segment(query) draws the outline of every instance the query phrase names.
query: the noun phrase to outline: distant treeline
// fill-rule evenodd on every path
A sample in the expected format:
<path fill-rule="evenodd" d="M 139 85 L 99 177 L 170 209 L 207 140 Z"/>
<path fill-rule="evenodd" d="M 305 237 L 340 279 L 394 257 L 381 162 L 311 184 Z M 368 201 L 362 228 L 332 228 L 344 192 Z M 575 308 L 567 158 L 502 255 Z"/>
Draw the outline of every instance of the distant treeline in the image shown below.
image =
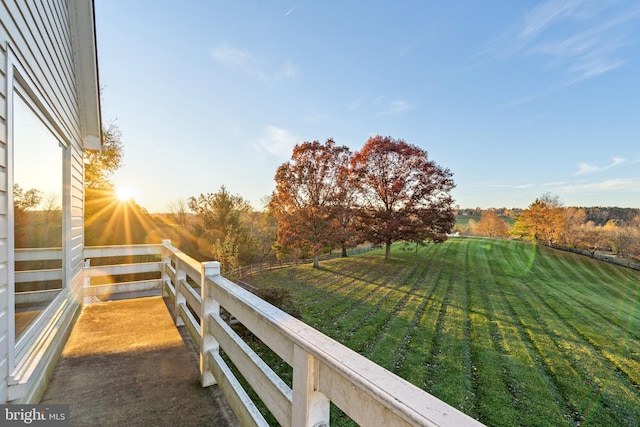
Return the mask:
<path fill-rule="evenodd" d="M 585 211 L 586 215 L 587 221 L 593 221 L 597 225 L 604 225 L 610 221 L 620 222 L 623 224 L 627 224 L 640 214 L 640 209 L 636 208 L 606 207 L 580 207 Z"/>
<path fill-rule="evenodd" d="M 593 221 L 594 225 L 604 226 L 608 221 L 613 221 L 621 225 L 627 224 L 640 214 L 640 208 L 608 207 L 598 207 L 576 207 L 574 208 L 584 210 L 586 214 L 586 221 Z M 506 217 L 515 218 L 522 213 L 524 209 L 520 208 L 508 208 L 502 207 L 500 208 L 491 208 L 501 217 Z M 485 209 L 479 208 L 458 208 L 456 212 L 458 216 L 480 216 Z"/>

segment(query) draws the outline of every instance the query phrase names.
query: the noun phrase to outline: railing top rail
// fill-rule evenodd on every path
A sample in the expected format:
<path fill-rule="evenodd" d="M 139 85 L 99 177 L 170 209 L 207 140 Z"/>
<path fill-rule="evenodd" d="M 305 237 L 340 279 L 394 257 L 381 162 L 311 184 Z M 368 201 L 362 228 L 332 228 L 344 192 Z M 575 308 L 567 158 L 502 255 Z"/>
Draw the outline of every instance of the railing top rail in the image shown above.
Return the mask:
<path fill-rule="evenodd" d="M 181 262 L 189 266 L 193 270 L 200 271 L 201 265 L 200 263 L 183 252 L 170 244 L 160 246 L 171 252 L 171 254 L 177 258 Z"/>
<path fill-rule="evenodd" d="M 62 248 L 21 248 L 19 249 L 15 249 L 15 261 L 32 261 L 51 260 L 62 259 Z"/>
<path fill-rule="evenodd" d="M 157 255 L 161 254 L 163 245 L 159 244 L 140 244 L 136 245 L 127 245 L 99 246 L 84 246 L 84 258 L 93 258 L 117 256 L 146 255 Z"/>
<path fill-rule="evenodd" d="M 51 247 L 49 248 L 16 248 L 15 251 L 18 252 L 51 252 L 55 251 L 59 252 L 63 251 L 61 247 Z"/>

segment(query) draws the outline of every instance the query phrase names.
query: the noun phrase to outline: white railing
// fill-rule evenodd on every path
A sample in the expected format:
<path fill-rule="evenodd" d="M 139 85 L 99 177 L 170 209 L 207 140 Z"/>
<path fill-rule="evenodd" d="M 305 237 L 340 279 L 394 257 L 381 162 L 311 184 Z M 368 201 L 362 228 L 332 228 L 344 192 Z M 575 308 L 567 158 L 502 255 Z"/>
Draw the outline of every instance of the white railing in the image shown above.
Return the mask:
<path fill-rule="evenodd" d="M 32 267 L 15 270 L 15 304 L 37 304 L 53 300 L 59 293 L 61 289 L 63 276 L 62 266 L 53 268 L 34 268 Z M 27 248 L 23 249 L 15 249 L 15 263 L 28 262 L 36 264 L 44 262 L 58 261 L 61 265 L 62 255 L 62 248 Z M 55 282 L 57 281 L 61 282 L 52 289 L 28 290 L 24 290 L 24 285 L 28 283 L 41 282 Z"/>
<path fill-rule="evenodd" d="M 110 246 L 90 247 L 84 247 L 84 273 L 85 281 L 83 291 L 84 297 L 112 298 L 117 295 L 126 296 L 139 295 L 160 294 L 162 283 L 160 279 L 161 265 L 160 258 L 164 246 L 157 244 L 146 244 L 144 245 Z M 134 261 L 126 264 L 116 263 L 105 265 L 103 261 L 119 257 L 135 258 L 134 257 L 156 258 L 156 261 Z M 154 273 L 158 278 L 139 280 L 121 280 L 122 277 L 144 273 Z"/>
<path fill-rule="evenodd" d="M 163 246 L 162 273 L 163 293 L 173 300 L 176 325 L 185 325 L 200 351 L 201 382 L 203 386 L 218 384 L 243 426 L 264 426 L 268 424 L 222 357 L 221 349 L 250 385 L 281 426 L 328 426 L 330 402 L 334 404 L 360 425 L 401 426 L 478 426 L 482 424 L 261 299 L 221 276 L 219 262 L 198 263 L 165 241 Z M 292 388 L 288 386 L 241 338 L 220 315 L 221 307 L 236 319 L 293 368 Z"/>
<path fill-rule="evenodd" d="M 146 292 L 160 292 L 172 300 L 175 324 L 185 326 L 200 352 L 201 381 L 203 386 L 218 384 L 243 426 L 267 426 L 266 421 L 221 355 L 221 350 L 253 389 L 281 426 L 328 426 L 331 401 L 360 425 L 406 426 L 472 426 L 480 423 L 259 298 L 220 275 L 220 264 L 216 262 L 199 263 L 171 245 L 171 241 L 163 241 L 163 245 L 145 245 L 85 247 L 85 277 L 84 296 L 142 295 Z M 293 368 L 293 380 L 291 388 L 252 350 L 221 316 L 221 307 Z M 58 260 L 63 257 L 60 249 L 16 250 L 16 261 Z M 62 269 L 55 269 L 16 273 L 16 283 L 61 277 Z M 160 278 L 132 281 L 121 278 L 140 273 L 155 273 Z M 100 260 L 133 260 L 128 264 L 92 265 L 91 260 Z"/>

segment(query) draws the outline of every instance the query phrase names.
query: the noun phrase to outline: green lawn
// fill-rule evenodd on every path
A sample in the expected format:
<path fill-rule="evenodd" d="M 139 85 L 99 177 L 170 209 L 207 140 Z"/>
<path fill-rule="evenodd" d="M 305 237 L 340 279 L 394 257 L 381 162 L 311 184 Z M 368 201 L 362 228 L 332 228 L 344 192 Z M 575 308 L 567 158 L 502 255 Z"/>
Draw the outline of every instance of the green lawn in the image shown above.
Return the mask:
<path fill-rule="evenodd" d="M 264 273 L 249 279 L 256 286 L 274 285 L 289 288 L 299 303 L 305 322 L 448 403 L 491 426 L 544 426 L 567 425 L 640 426 L 640 272 L 521 242 L 456 237 L 442 244 L 404 250 L 402 245 L 394 245 L 391 262 L 385 263 L 383 250 L 377 250 L 355 257 L 322 262 L 320 269 L 303 266 Z M 288 377 L 291 369 L 263 350 L 263 357 Z M 350 425 L 335 409 L 332 413 L 332 425 Z"/>

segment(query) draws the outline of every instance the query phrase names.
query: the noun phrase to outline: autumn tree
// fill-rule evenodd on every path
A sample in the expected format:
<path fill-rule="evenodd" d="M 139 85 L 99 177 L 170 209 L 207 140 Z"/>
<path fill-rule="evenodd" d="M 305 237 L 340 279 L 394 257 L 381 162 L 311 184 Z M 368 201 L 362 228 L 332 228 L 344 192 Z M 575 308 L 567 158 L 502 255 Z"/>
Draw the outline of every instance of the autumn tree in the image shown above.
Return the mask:
<path fill-rule="evenodd" d="M 200 258 L 207 258 L 212 256 L 223 264 L 224 269 L 229 269 L 248 262 L 252 260 L 251 246 L 249 242 L 249 237 L 241 220 L 242 214 L 251 211 L 250 204 L 238 195 L 231 195 L 224 185 L 216 193 L 201 194 L 197 197 L 189 197 L 188 202 L 189 209 L 195 214 L 194 233 L 199 239 Z"/>
<path fill-rule="evenodd" d="M 564 220 L 561 224 L 563 228 L 560 233 L 560 236 L 562 243 L 570 247 L 578 247 L 581 241 L 581 234 L 583 230 L 583 227 L 586 222 L 586 213 L 584 209 L 573 207 L 568 207 L 564 209 Z"/>
<path fill-rule="evenodd" d="M 506 237 L 509 233 L 509 228 L 507 224 L 503 219 L 499 217 L 494 209 L 484 210 L 480 219 L 473 230 L 474 234 L 482 236 L 493 237 Z"/>
<path fill-rule="evenodd" d="M 611 238 L 612 247 L 618 256 L 620 256 L 628 260 L 638 257 L 640 254 L 640 215 L 631 220 L 614 227 L 611 233 Z"/>
<path fill-rule="evenodd" d="M 26 211 L 33 209 L 39 205 L 43 198 L 43 194 L 40 190 L 34 189 L 25 190 L 21 188 L 19 184 L 14 183 L 13 198 L 15 221 L 17 225 L 20 219 Z"/>
<path fill-rule="evenodd" d="M 181 227 L 186 229 L 189 222 L 189 217 L 190 213 L 187 200 L 181 198 L 171 202 L 167 205 L 167 209 L 170 217 L 173 222 Z"/>
<path fill-rule="evenodd" d="M 548 244 L 552 244 L 560 238 L 565 227 L 566 219 L 565 210 L 561 201 L 558 196 L 551 195 L 550 193 L 546 193 L 538 198 L 523 211 L 516 221 L 512 233 L 517 236 L 528 237 L 534 240 L 546 241 Z"/>
<path fill-rule="evenodd" d="M 611 238 L 610 237 L 610 233 L 601 226 L 596 226 L 593 221 L 589 221 L 582 225 L 578 234 L 579 238 L 578 247 L 587 250 L 592 257 L 594 257 L 596 252 L 610 245 Z"/>
<path fill-rule="evenodd" d="M 102 149 L 95 151 L 85 151 L 85 164 L 84 168 L 85 184 L 85 189 L 114 190 L 112 179 L 114 172 L 121 167 L 123 161 L 124 153 L 121 130 L 115 123 L 111 123 L 102 129 Z"/>
<path fill-rule="evenodd" d="M 84 222 L 85 226 L 85 242 L 86 246 L 97 245 L 107 245 L 141 243 L 147 243 L 147 236 L 151 226 L 147 211 L 132 200 L 122 201 L 117 198 L 113 181 L 113 173 L 122 166 L 124 154 L 122 138 L 122 132 L 116 124 L 112 123 L 102 129 L 102 149 L 98 151 L 85 150 L 84 168 L 85 182 Z"/>
<path fill-rule="evenodd" d="M 452 199 L 450 193 L 454 186 L 451 171 L 442 168 L 429 159 L 426 151 L 402 140 L 378 135 L 369 139 L 360 151 L 352 157 L 353 172 L 358 176 L 360 229 L 365 239 L 375 244 L 386 244 L 385 260 L 389 260 L 391 244 L 396 241 L 403 241 L 421 243 L 428 241 L 440 242 L 445 241 L 455 222 Z"/>
<path fill-rule="evenodd" d="M 245 219 L 244 223 L 252 244 L 254 254 L 257 261 L 262 263 L 273 256 L 273 246 L 276 238 L 277 228 L 277 221 L 271 211 L 268 209 L 264 212 L 251 212 L 245 215 Z"/>
<path fill-rule="evenodd" d="M 13 189 L 14 218 L 15 246 L 20 248 L 41 246 L 37 238 L 38 234 L 35 229 L 38 223 L 40 223 L 36 209 L 40 204 L 43 199 L 43 192 L 34 188 L 25 190 L 16 182 Z"/>
<path fill-rule="evenodd" d="M 336 166 L 339 177 L 336 181 L 336 186 L 334 189 L 334 195 L 332 219 L 332 223 L 331 227 L 334 234 L 334 241 L 340 245 L 342 257 L 347 257 L 347 248 L 362 242 L 361 234 L 358 231 L 356 226 L 357 218 L 355 206 L 357 201 L 358 195 L 357 178 L 352 169 L 351 162 L 351 152 L 346 147 L 342 147 L 334 152 Z"/>
<path fill-rule="evenodd" d="M 337 146 L 331 138 L 323 144 L 317 141 L 301 143 L 295 146 L 290 161 L 283 164 L 278 168 L 275 176 L 276 188 L 271 197 L 270 208 L 278 222 L 277 242 L 283 246 L 307 247 L 314 257 L 313 264 L 314 268 L 319 267 L 319 256 L 323 248 L 335 242 L 335 215 L 346 176 L 343 172 L 344 159 L 349 159 L 349 149 L 344 146 Z"/>
<path fill-rule="evenodd" d="M 472 235 L 474 232 L 477 222 L 472 218 L 470 218 L 465 225 L 460 226 L 460 230 L 463 234 Z"/>
<path fill-rule="evenodd" d="M 84 155 L 84 180 L 85 192 L 84 211 L 85 245 L 105 245 L 105 237 L 114 237 L 113 232 L 110 236 L 105 233 L 109 221 L 115 211 L 117 199 L 112 177 L 115 172 L 122 164 L 123 154 L 122 131 L 112 123 L 102 129 L 102 145 L 101 150 L 85 150 Z"/>

